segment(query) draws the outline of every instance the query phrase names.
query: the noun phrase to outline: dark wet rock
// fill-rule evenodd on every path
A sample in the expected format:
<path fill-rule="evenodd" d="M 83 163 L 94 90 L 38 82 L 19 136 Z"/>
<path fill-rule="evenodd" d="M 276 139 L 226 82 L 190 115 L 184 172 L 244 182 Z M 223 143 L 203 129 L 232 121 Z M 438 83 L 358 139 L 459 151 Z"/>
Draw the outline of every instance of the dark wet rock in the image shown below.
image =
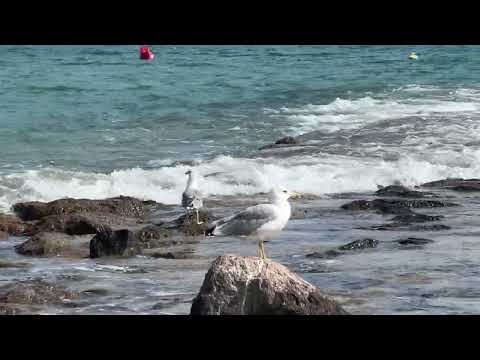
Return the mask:
<path fill-rule="evenodd" d="M 65 300 L 75 299 L 79 295 L 75 292 L 55 284 L 48 283 L 40 280 L 33 280 L 31 281 L 19 281 L 0 287 L 0 303 L 9 304 L 63 304 Z"/>
<path fill-rule="evenodd" d="M 429 195 L 431 196 L 435 194 L 430 193 L 412 190 L 404 186 L 398 185 L 392 185 L 383 187 L 376 191 L 374 195 L 381 196 L 402 197 L 417 198 L 421 198 Z"/>
<path fill-rule="evenodd" d="M 409 238 L 397 240 L 395 242 L 402 245 L 424 245 L 429 243 L 433 243 L 434 241 L 429 239 L 419 238 L 409 237 Z"/>
<path fill-rule="evenodd" d="M 1 231 L 0 232 L 0 240 L 7 240 L 9 238 L 9 234 L 7 232 Z"/>
<path fill-rule="evenodd" d="M 24 262 L 16 262 L 4 261 L 0 261 L 0 268 L 27 268 L 32 266 L 32 264 Z"/>
<path fill-rule="evenodd" d="M 96 258 L 104 256 L 133 256 L 142 253 L 142 247 L 138 239 L 132 231 L 128 230 L 117 230 L 115 231 L 106 227 L 92 238 L 90 242 L 90 258 Z"/>
<path fill-rule="evenodd" d="M 421 187 L 432 188 L 440 188 L 458 191 L 480 191 L 480 179 L 472 179 L 454 178 L 446 179 L 425 183 L 421 185 Z"/>
<path fill-rule="evenodd" d="M 427 200 L 421 199 L 417 200 L 395 199 L 376 199 L 371 201 L 365 200 L 356 200 L 341 206 L 342 209 L 347 210 L 375 210 L 385 214 L 405 214 L 405 209 L 416 208 L 427 208 L 446 207 L 459 206 L 458 204 L 436 200 Z"/>
<path fill-rule="evenodd" d="M 336 249 L 331 249 L 324 252 L 317 252 L 311 253 L 306 255 L 306 257 L 326 259 L 330 259 L 336 257 L 345 253 L 348 251 L 360 250 L 374 248 L 378 247 L 378 240 L 367 238 L 364 239 L 356 240 L 349 243 L 341 246 Z"/>
<path fill-rule="evenodd" d="M 287 136 L 280 139 L 275 142 L 276 145 L 281 144 L 296 144 L 298 143 L 296 139 L 295 138 L 290 136 Z"/>
<path fill-rule="evenodd" d="M 67 252 L 72 249 L 72 237 L 63 233 L 51 232 L 42 232 L 35 235 L 28 240 L 19 245 L 15 245 L 15 250 L 18 254 L 33 256 L 54 256 L 66 253 Z"/>
<path fill-rule="evenodd" d="M 350 250 L 359 250 L 363 249 L 376 248 L 378 245 L 378 240 L 368 238 L 364 239 L 356 240 L 354 241 L 339 247 L 338 249 L 343 251 Z"/>
<path fill-rule="evenodd" d="M 111 293 L 110 292 L 110 291 L 106 289 L 98 288 L 91 288 L 93 289 L 88 289 L 81 292 L 83 294 L 88 295 L 101 296 L 105 296 Z"/>
<path fill-rule="evenodd" d="M 337 302 L 322 294 L 319 289 L 305 281 L 282 265 L 268 260 L 262 260 L 257 257 L 221 256 L 216 259 L 206 275 L 199 293 L 192 302 L 191 315 L 333 315 L 348 314 Z"/>
<path fill-rule="evenodd" d="M 274 144 L 269 144 L 258 149 L 260 150 L 269 149 L 284 145 L 295 145 L 299 144 L 299 141 L 293 137 L 289 136 L 277 140 Z"/>
<path fill-rule="evenodd" d="M 17 217 L 13 215 L 0 214 L 0 231 L 9 234 L 13 236 L 18 236 L 27 235 L 31 233 L 31 225 L 25 223 Z"/>
<path fill-rule="evenodd" d="M 311 253 L 306 255 L 306 257 L 314 258 L 327 259 L 331 259 L 336 257 L 343 254 L 342 253 L 342 252 L 332 249 L 324 252 L 317 252 Z"/>
<path fill-rule="evenodd" d="M 22 220 L 27 221 L 38 220 L 44 217 L 54 215 L 68 215 L 74 214 L 78 215 L 91 214 L 111 214 L 128 218 L 141 218 L 150 213 L 152 205 L 152 201 L 143 201 L 130 197 L 121 196 L 119 197 L 100 200 L 78 199 L 67 198 L 56 200 L 48 203 L 38 202 L 30 202 L 18 203 L 13 206 L 13 210 Z"/>
<path fill-rule="evenodd" d="M 408 214 L 406 214 L 398 215 L 393 218 L 392 221 L 402 223 L 410 223 L 417 222 L 415 223 L 433 221 L 438 221 L 444 218 L 444 216 L 434 216 L 422 214 L 412 212 Z"/>

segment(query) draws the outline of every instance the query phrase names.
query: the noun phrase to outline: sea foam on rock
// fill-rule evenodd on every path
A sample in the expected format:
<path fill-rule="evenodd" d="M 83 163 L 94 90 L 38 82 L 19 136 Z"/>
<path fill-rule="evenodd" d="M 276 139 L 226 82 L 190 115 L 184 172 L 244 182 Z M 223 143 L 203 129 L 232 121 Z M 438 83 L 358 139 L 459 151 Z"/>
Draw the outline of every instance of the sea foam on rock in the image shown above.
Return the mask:
<path fill-rule="evenodd" d="M 257 257 L 221 256 L 214 261 L 206 275 L 199 293 L 193 301 L 191 309 L 191 315 L 339 315 L 348 314 L 337 302 L 321 293 L 319 289 L 294 274 L 284 266 L 270 260 L 263 260 Z"/>

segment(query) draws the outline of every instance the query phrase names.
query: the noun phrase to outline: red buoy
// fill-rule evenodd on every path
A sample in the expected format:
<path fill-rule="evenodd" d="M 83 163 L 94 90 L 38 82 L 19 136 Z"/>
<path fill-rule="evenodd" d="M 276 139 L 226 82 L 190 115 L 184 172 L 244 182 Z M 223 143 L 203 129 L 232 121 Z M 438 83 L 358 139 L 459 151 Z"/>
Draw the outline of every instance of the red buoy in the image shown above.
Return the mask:
<path fill-rule="evenodd" d="M 147 46 L 142 46 L 140 49 L 140 59 L 145 60 L 153 60 L 155 55 L 153 53 L 151 49 Z"/>

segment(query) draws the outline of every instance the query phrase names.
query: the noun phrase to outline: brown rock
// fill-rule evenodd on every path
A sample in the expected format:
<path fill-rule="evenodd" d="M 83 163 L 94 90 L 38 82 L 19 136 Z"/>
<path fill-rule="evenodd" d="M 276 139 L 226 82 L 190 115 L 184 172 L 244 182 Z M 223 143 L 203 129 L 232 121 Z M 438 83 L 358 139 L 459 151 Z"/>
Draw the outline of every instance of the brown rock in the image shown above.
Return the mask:
<path fill-rule="evenodd" d="M 0 232 L 0 240 L 7 240 L 9 238 L 9 234 L 7 232 L 1 231 Z"/>
<path fill-rule="evenodd" d="M 205 278 L 199 293 L 194 300 L 191 309 L 191 315 L 307 315 L 348 314 L 338 303 L 322 294 L 320 290 L 302 279 L 280 264 L 267 260 L 262 260 L 256 257 L 221 256 L 214 261 Z"/>
<path fill-rule="evenodd" d="M 61 215 L 76 214 L 78 215 L 96 213 L 97 214 L 113 214 L 118 216 L 134 218 L 141 218 L 150 212 L 151 207 L 153 206 L 151 201 L 143 201 L 130 197 L 119 196 L 121 197 L 112 198 L 101 200 L 77 199 L 68 198 L 56 200 L 48 203 L 38 202 L 30 202 L 18 203 L 13 206 L 13 210 L 22 220 L 27 221 L 38 220 L 44 217 L 52 215 Z"/>

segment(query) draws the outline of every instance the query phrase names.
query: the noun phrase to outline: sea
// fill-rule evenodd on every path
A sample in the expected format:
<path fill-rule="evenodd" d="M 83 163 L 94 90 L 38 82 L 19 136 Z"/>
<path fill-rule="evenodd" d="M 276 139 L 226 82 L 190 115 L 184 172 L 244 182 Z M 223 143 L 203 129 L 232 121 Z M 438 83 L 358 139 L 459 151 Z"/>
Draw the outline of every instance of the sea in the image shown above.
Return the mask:
<path fill-rule="evenodd" d="M 99 199 L 123 195 L 178 206 L 186 183 L 185 171 L 192 168 L 202 175 L 201 186 L 209 198 L 225 199 L 223 212 L 233 211 L 227 199 L 252 199 L 278 185 L 312 196 L 314 200 L 292 201 L 292 208 L 311 209 L 312 216 L 291 219 L 280 236 L 265 245 L 268 257 L 285 265 L 342 303 L 353 314 L 468 314 L 480 312 L 480 227 L 478 221 L 480 202 L 475 193 L 450 195 L 462 207 L 427 210 L 427 214 L 442 214 L 449 231 L 377 231 L 358 228 L 387 221 L 385 216 L 370 212 L 353 213 L 340 210 L 340 205 L 353 200 L 371 197 L 378 187 L 396 184 L 412 187 L 442 178 L 480 178 L 480 46 L 208 46 L 150 45 L 155 55 L 154 61 L 140 61 L 137 45 L 120 46 L 0 46 L 0 212 L 10 213 L 12 204 L 23 201 L 50 201 L 65 197 Z M 38 277 L 77 289 L 104 287 L 109 293 L 72 306 L 43 307 L 40 313 L 71 314 L 187 314 L 212 259 L 224 254 L 256 255 L 256 245 L 237 238 L 200 239 L 194 249 L 203 259 L 172 260 L 143 257 L 124 259 L 98 259 L 31 258 L 16 254 L 12 247 L 26 239 L 12 237 L 0 243 L 0 260 L 31 262 L 31 267 L 0 269 L 0 284 Z M 310 258 L 305 255 L 367 237 L 379 240 L 378 248 L 327 259 Z M 398 239 L 413 236 L 434 240 L 423 247 L 404 249 L 393 245 Z M 286 136 L 296 137 L 302 145 L 258 150 Z M 412 51 L 418 53 L 417 61 L 407 58 Z"/>

